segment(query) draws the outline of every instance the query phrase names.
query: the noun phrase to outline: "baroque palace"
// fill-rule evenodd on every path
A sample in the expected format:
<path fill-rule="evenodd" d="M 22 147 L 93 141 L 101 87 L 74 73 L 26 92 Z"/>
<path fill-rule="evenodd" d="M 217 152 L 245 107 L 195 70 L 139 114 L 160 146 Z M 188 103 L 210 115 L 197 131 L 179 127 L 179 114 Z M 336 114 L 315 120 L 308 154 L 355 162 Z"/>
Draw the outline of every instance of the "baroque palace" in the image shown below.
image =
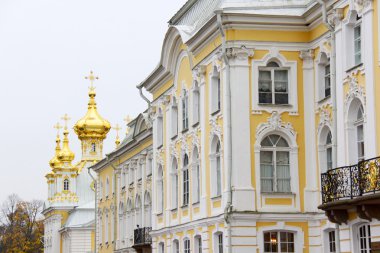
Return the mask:
<path fill-rule="evenodd" d="M 78 165 L 72 166 L 73 155 L 69 152 L 66 129 L 62 148 L 57 137 L 57 152 L 50 164 L 53 169 L 47 176 L 49 184 L 49 205 L 45 208 L 46 252 L 94 252 L 212 253 L 293 252 L 298 253 L 343 252 L 359 253 L 380 252 L 380 100 L 376 98 L 380 91 L 380 79 L 379 0 L 190 0 L 171 18 L 163 44 L 159 64 L 137 88 L 149 108 L 127 124 L 129 129 L 122 141 L 116 140 L 117 148 L 101 160 L 101 143 L 109 130 L 109 124 L 96 113 L 96 124 L 78 122 L 74 128 L 82 142 L 83 158 Z M 88 235 L 93 248 L 82 250 L 74 249 L 75 237 Z M 93 89 L 90 89 L 89 112 L 96 112 Z M 95 192 L 91 192 L 90 174 L 95 176 Z M 61 240 L 61 245 L 52 250 L 48 246 Z M 88 158 L 95 139 L 94 157 Z M 151 102 L 143 93 L 148 91 L 153 97 Z M 90 175 L 84 168 L 89 165 Z"/>

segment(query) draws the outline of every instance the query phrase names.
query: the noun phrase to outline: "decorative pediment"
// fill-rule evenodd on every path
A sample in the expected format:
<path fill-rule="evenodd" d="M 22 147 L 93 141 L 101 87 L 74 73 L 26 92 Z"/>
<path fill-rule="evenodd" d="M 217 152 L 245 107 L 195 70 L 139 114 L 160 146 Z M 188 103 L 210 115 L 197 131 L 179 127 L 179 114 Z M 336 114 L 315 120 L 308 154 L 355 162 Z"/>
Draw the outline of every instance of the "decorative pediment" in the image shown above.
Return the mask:
<path fill-rule="evenodd" d="M 346 95 L 345 102 L 345 107 L 347 111 L 352 100 L 356 98 L 360 99 L 364 106 L 365 102 L 365 92 L 364 88 L 360 85 L 359 86 L 357 78 L 354 75 L 350 75 L 348 78 L 349 91 L 348 92 Z"/>
<path fill-rule="evenodd" d="M 210 123 L 209 123 L 211 127 L 210 134 L 210 143 L 215 135 L 216 136 L 218 137 L 221 142 L 222 140 L 222 129 L 220 125 L 218 124 L 217 119 L 217 118 L 211 118 Z"/>
<path fill-rule="evenodd" d="M 354 0 L 354 8 L 360 17 L 366 10 L 372 8 L 372 6 L 373 0 Z"/>
<path fill-rule="evenodd" d="M 330 127 L 332 126 L 332 116 L 330 110 L 329 111 L 330 105 L 328 105 L 321 107 L 318 111 L 319 115 L 318 132 L 319 133 L 322 131 L 323 127 L 327 126 Z"/>
<path fill-rule="evenodd" d="M 256 137 L 260 136 L 261 138 L 266 134 L 273 131 L 280 131 L 285 132 L 293 139 L 297 138 L 296 137 L 296 133 L 293 127 L 290 123 L 286 123 L 282 121 L 281 116 L 277 111 L 274 111 L 270 117 L 269 117 L 267 122 L 259 124 L 259 125 L 256 130 Z"/>

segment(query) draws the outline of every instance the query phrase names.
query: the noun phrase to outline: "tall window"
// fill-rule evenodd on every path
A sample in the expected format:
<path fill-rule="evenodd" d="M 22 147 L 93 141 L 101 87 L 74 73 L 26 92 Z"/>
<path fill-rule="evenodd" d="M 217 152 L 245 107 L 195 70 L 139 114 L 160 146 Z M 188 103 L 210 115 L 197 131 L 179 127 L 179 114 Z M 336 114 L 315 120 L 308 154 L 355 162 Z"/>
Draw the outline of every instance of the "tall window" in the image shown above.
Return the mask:
<path fill-rule="evenodd" d="M 191 252 L 190 249 L 190 241 L 187 237 L 185 240 L 184 238 L 184 253 L 190 253 Z"/>
<path fill-rule="evenodd" d="M 160 242 L 159 245 L 158 249 L 159 247 L 159 253 L 165 253 L 164 243 L 162 242 Z"/>
<path fill-rule="evenodd" d="M 187 130 L 189 126 L 188 108 L 188 95 L 186 90 L 184 90 L 182 100 L 182 130 Z"/>
<path fill-rule="evenodd" d="M 289 104 L 288 89 L 288 69 L 282 68 L 275 62 L 269 62 L 265 68 L 260 68 L 259 73 L 259 104 Z"/>
<path fill-rule="evenodd" d="M 195 249 L 195 253 L 202 253 L 202 240 L 201 236 L 196 236 L 195 239 L 195 243 L 194 247 Z"/>
<path fill-rule="evenodd" d="M 200 199 L 200 164 L 198 150 L 197 148 L 194 148 L 192 159 L 192 172 L 193 170 L 192 179 L 192 202 L 194 203 L 198 203 Z"/>
<path fill-rule="evenodd" d="M 364 113 L 363 109 L 364 110 L 362 105 L 360 105 L 359 109 L 358 109 L 356 121 L 355 123 L 357 135 L 357 147 L 358 161 L 360 161 L 364 160 L 365 156 L 364 141 Z"/>
<path fill-rule="evenodd" d="M 97 144 L 93 143 L 91 145 L 91 152 L 94 152 L 92 153 L 96 152 L 96 145 Z"/>
<path fill-rule="evenodd" d="M 109 179 L 107 176 L 106 181 L 106 196 L 107 198 L 109 194 L 110 182 L 109 184 Z"/>
<path fill-rule="evenodd" d="M 358 236 L 357 234 L 359 241 L 358 243 L 359 253 L 370 253 L 371 251 L 371 232 L 370 225 L 366 224 L 364 224 L 358 227 Z"/>
<path fill-rule="evenodd" d="M 63 183 L 64 187 L 64 190 L 67 191 L 69 190 L 69 180 L 67 179 L 65 179 Z"/>
<path fill-rule="evenodd" d="M 140 161 L 137 166 L 138 166 L 137 169 L 138 169 L 137 174 L 137 179 L 140 180 L 142 179 L 143 162 L 143 160 L 140 160 Z"/>
<path fill-rule="evenodd" d="M 159 115 L 157 118 L 157 146 L 160 147 L 163 145 L 163 119 L 162 115 Z"/>
<path fill-rule="evenodd" d="M 335 253 L 336 251 L 336 246 L 335 231 L 330 231 L 329 233 L 328 231 L 329 247 L 328 245 L 329 251 L 329 253 Z"/>
<path fill-rule="evenodd" d="M 281 232 L 273 231 L 271 232 L 265 232 L 264 235 L 264 253 L 270 253 L 274 252 L 283 253 L 291 253 L 295 252 L 294 238 L 294 234 L 291 232 Z"/>
<path fill-rule="evenodd" d="M 108 242 L 109 236 L 109 232 L 108 227 L 109 219 L 108 212 L 105 217 L 105 223 L 104 221 L 105 231 L 105 238 L 107 244 Z"/>
<path fill-rule="evenodd" d="M 151 201 L 150 193 L 146 192 L 144 200 L 144 215 L 145 215 L 144 219 L 145 227 L 151 227 L 151 206 L 152 208 Z"/>
<path fill-rule="evenodd" d="M 174 97 L 173 98 L 173 102 L 171 108 L 171 136 L 172 138 L 178 135 L 178 108 L 177 103 Z"/>
<path fill-rule="evenodd" d="M 164 195 L 163 197 L 164 192 L 163 177 L 163 173 L 162 166 L 159 166 L 158 170 L 157 171 L 157 211 L 158 213 L 162 213 L 163 211 L 163 203 Z"/>
<path fill-rule="evenodd" d="M 332 136 L 330 131 L 327 136 L 326 143 L 326 160 L 327 170 L 328 170 L 332 169 L 333 165 L 332 156 Z"/>
<path fill-rule="evenodd" d="M 172 169 L 171 173 L 172 181 L 172 203 L 172 209 L 176 209 L 178 206 L 178 171 L 177 160 L 174 158 L 172 162 Z"/>
<path fill-rule="evenodd" d="M 193 120 L 192 124 L 195 124 L 199 122 L 200 116 L 200 99 L 199 88 L 196 86 L 195 85 L 192 95 L 193 107 L 192 116 L 193 114 L 192 120 Z"/>
<path fill-rule="evenodd" d="M 214 67 L 213 74 L 211 78 L 211 113 L 213 113 L 218 112 L 221 108 L 221 85 L 220 74 L 217 70 L 216 67 Z"/>
<path fill-rule="evenodd" d="M 217 240 L 217 253 L 223 253 L 223 235 L 224 234 L 221 233 L 217 234 L 216 238 Z"/>
<path fill-rule="evenodd" d="M 179 241 L 178 240 L 174 240 L 173 243 L 173 249 L 172 253 L 179 253 Z"/>
<path fill-rule="evenodd" d="M 261 192 L 291 192 L 290 181 L 290 173 L 289 152 L 290 150 L 287 141 L 279 135 L 274 134 L 266 137 L 261 143 L 260 159 L 261 183 Z"/>
<path fill-rule="evenodd" d="M 357 18 L 358 20 L 354 27 L 354 62 L 356 66 L 362 62 L 361 45 L 361 20 L 358 18 Z"/>
<path fill-rule="evenodd" d="M 219 196 L 221 195 L 222 188 L 221 171 L 221 152 L 220 141 L 218 141 L 216 147 L 215 153 L 216 161 L 216 183 L 217 188 L 216 195 Z"/>
<path fill-rule="evenodd" d="M 324 97 L 329 97 L 331 94 L 331 78 L 330 63 L 328 63 L 324 68 Z"/>
<path fill-rule="evenodd" d="M 104 241 L 103 236 L 103 219 L 101 213 L 99 216 L 99 233 L 100 243 L 101 245 Z"/>
<path fill-rule="evenodd" d="M 189 203 L 189 170 L 188 165 L 189 161 L 188 156 L 186 153 L 183 160 L 183 206 L 187 206 Z"/>

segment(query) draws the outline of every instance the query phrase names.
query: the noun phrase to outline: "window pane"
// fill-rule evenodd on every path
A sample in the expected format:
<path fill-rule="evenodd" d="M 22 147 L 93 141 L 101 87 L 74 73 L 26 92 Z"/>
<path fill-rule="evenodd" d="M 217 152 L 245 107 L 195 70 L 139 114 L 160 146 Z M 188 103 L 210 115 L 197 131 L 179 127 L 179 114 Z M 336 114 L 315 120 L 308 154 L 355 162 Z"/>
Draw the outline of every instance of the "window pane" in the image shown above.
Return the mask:
<path fill-rule="evenodd" d="M 277 178 L 277 191 L 282 192 L 290 192 L 290 178 L 289 157 L 289 152 L 277 152 L 277 159 L 276 164 L 277 164 L 276 168 Z"/>
<path fill-rule="evenodd" d="M 259 103 L 262 104 L 272 104 L 272 93 L 266 93 L 260 92 L 259 95 Z"/>
<path fill-rule="evenodd" d="M 275 104 L 288 104 L 288 93 L 276 93 L 275 96 Z"/>
<path fill-rule="evenodd" d="M 267 151 L 262 151 L 260 152 L 261 166 L 261 190 L 264 192 L 272 192 L 273 190 L 273 176 L 274 171 L 273 162 L 273 152 Z"/>
<path fill-rule="evenodd" d="M 278 141 L 276 145 L 278 147 L 288 147 L 288 145 L 287 141 L 283 138 L 281 137 Z"/>

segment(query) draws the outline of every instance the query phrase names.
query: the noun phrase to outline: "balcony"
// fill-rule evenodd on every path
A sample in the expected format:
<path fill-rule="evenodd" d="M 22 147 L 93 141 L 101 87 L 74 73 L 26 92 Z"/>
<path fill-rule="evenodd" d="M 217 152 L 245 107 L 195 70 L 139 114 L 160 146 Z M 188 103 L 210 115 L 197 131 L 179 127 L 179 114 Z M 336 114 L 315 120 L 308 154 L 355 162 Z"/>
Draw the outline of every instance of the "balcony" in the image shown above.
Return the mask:
<path fill-rule="evenodd" d="M 134 243 L 133 248 L 137 249 L 136 250 L 145 248 L 149 248 L 151 247 L 152 239 L 150 235 L 150 233 L 152 229 L 151 227 L 144 227 L 142 228 L 138 228 L 134 230 Z"/>
<path fill-rule="evenodd" d="M 362 161 L 355 165 L 336 168 L 321 174 L 322 205 L 318 207 L 325 211 L 330 221 L 340 224 L 342 223 L 346 223 L 348 219 L 348 210 L 355 210 L 360 218 L 370 220 L 373 218 L 380 219 L 380 157 L 375 158 Z"/>

